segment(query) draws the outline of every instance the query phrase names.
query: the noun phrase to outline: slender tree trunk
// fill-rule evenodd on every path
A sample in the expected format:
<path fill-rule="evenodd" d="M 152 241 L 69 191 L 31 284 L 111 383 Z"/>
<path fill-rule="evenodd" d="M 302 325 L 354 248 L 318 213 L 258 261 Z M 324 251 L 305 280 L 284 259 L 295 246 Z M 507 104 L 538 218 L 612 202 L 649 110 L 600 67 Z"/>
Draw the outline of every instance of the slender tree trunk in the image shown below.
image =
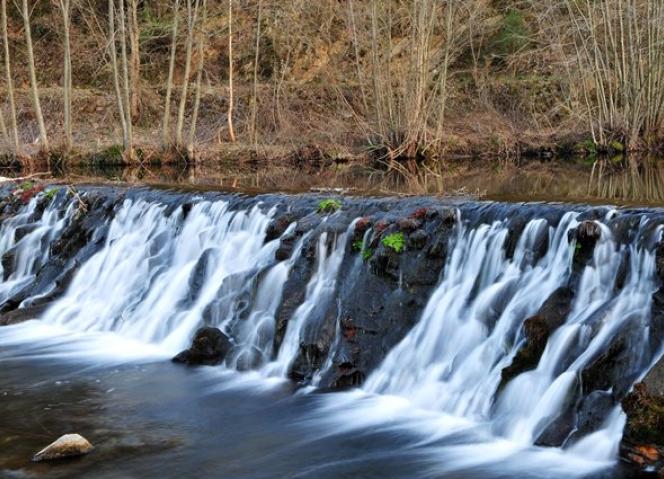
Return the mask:
<path fill-rule="evenodd" d="M 199 4 L 199 0 L 196 0 L 192 11 L 192 5 L 191 0 L 187 0 L 188 30 L 186 46 L 185 69 L 178 114 L 176 129 L 176 143 L 178 147 L 182 147 L 184 142 L 183 134 L 186 104 L 188 96 L 189 78 L 191 74 L 191 65 L 193 45 L 194 30 L 197 18 Z"/>
<path fill-rule="evenodd" d="M 139 41 L 140 37 L 140 33 L 137 10 L 138 0 L 130 0 L 129 25 L 129 34 L 131 55 L 130 60 L 130 73 L 131 95 L 131 112 L 132 122 L 137 122 L 140 115 L 140 70 L 141 66 L 140 55 L 140 46 Z"/>
<path fill-rule="evenodd" d="M 202 0 L 202 18 L 200 24 L 197 47 L 198 64 L 197 65 L 197 73 L 195 89 L 195 98 L 190 128 L 187 151 L 190 159 L 195 159 L 195 139 L 198 115 L 200 104 L 202 79 L 204 66 L 205 46 L 205 42 L 207 35 L 206 27 L 207 17 L 207 0 Z"/>
<path fill-rule="evenodd" d="M 251 105 L 251 129 L 250 133 L 251 141 L 255 148 L 257 147 L 257 131 L 256 126 L 258 91 L 258 70 L 260 50 L 261 31 L 262 13 L 262 0 L 258 0 L 257 11 L 257 19 L 256 36 L 254 60 L 253 79 L 253 87 Z"/>
<path fill-rule="evenodd" d="M 124 0 L 119 0 L 120 7 L 119 12 L 120 36 L 122 71 L 122 75 L 124 94 L 124 108 L 127 131 L 128 143 L 125 149 L 125 155 L 129 161 L 134 161 L 133 140 L 133 133 L 131 109 L 131 97 L 132 93 L 129 75 L 129 65 L 127 47 L 127 34 L 125 16 Z"/>
<path fill-rule="evenodd" d="M 4 141 L 6 145 L 10 145 L 10 140 L 4 117 L 4 116 L 5 115 L 0 112 L 0 131 L 2 134 L 3 141 Z"/>
<path fill-rule="evenodd" d="M 174 7 L 174 14 L 172 30 L 172 36 L 169 67 L 166 95 L 164 113 L 162 123 L 162 147 L 165 148 L 169 147 L 171 143 L 170 118 L 171 97 L 172 95 L 177 43 L 177 39 L 179 18 L 179 8 L 180 0 L 176 0 Z"/>
<path fill-rule="evenodd" d="M 4 58 L 8 98 L 10 109 L 13 146 L 13 153 L 18 156 L 20 152 L 20 143 L 18 133 L 16 107 L 15 103 L 13 79 L 12 75 L 10 54 L 8 38 L 7 15 L 7 0 L 1 0 L 0 8 L 1 10 L 0 14 L 1 18 L 4 49 Z"/>
<path fill-rule="evenodd" d="M 233 0 L 228 0 L 228 41 L 229 63 L 229 101 L 227 115 L 229 134 L 231 142 L 235 142 L 236 138 L 233 123 L 234 96 L 233 75 L 233 34 L 232 25 L 233 21 L 232 17 L 233 7 Z"/>
<path fill-rule="evenodd" d="M 131 144 L 128 132 L 122 90 L 120 84 L 120 74 L 118 66 L 117 57 L 115 14 L 114 0 L 108 0 L 109 41 L 109 53 L 111 60 L 113 75 L 113 81 L 119 116 L 123 134 L 123 145 L 125 152 L 131 148 Z"/>
<path fill-rule="evenodd" d="M 30 10 L 28 4 L 28 0 L 23 0 L 22 5 L 22 13 L 24 24 L 28 61 L 28 65 L 32 96 L 33 103 L 43 150 L 49 152 L 49 145 L 41 107 L 36 74 L 33 47 L 30 25 Z"/>
<path fill-rule="evenodd" d="M 65 149 L 68 153 L 73 147 L 72 125 L 71 119 L 72 87 L 71 59 L 70 36 L 70 21 L 71 17 L 70 0 L 60 0 L 60 6 L 63 20 L 64 48 L 63 71 L 63 96 Z"/>

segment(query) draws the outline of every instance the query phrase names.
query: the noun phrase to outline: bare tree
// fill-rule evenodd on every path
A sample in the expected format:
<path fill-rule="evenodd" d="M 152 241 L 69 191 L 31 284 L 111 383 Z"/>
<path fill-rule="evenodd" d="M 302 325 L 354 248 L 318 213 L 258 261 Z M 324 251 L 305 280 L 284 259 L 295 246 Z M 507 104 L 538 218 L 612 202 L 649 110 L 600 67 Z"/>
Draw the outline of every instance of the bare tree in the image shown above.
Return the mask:
<path fill-rule="evenodd" d="M 140 28 L 138 18 L 138 0 L 129 0 L 129 24 L 128 28 L 130 44 L 130 67 L 129 71 L 130 87 L 131 116 L 134 123 L 138 120 L 140 113 L 140 72 L 141 68 L 140 49 Z"/>
<path fill-rule="evenodd" d="M 169 66 L 166 95 L 163 119 L 162 122 L 162 147 L 167 148 L 171 144 L 170 117 L 170 113 L 171 99 L 173 87 L 175 66 L 179 17 L 179 10 L 180 0 L 175 0 L 173 11 L 173 21 L 171 31 L 171 44 Z"/>
<path fill-rule="evenodd" d="M 30 23 L 30 9 L 28 4 L 28 0 L 22 0 L 22 18 L 23 16 L 26 43 L 28 66 L 30 80 L 32 100 L 38 125 L 42 149 L 49 152 L 49 145 L 39 96 L 39 92 L 36 73 L 33 46 Z"/>
<path fill-rule="evenodd" d="M 611 141 L 623 139 L 628 149 L 639 149 L 664 138 L 664 28 L 664 1 L 617 0 L 581 1 L 565 0 L 574 36 L 574 50 L 578 63 L 578 73 L 569 83 L 579 88 L 587 109 L 587 118 L 595 143 L 606 145 Z"/>
<path fill-rule="evenodd" d="M 63 22 L 63 98 L 64 122 L 65 147 L 66 151 L 70 151 L 73 146 L 71 110 L 72 102 L 72 82 L 71 59 L 70 34 L 71 8 L 70 0 L 58 0 L 58 5 L 61 11 Z"/>
<path fill-rule="evenodd" d="M 10 109 L 11 133 L 13 144 L 13 153 L 17 156 L 20 152 L 20 143 L 18 133 L 16 107 L 14 93 L 14 89 L 9 46 L 7 20 L 7 0 L 0 0 L 0 13 L 2 28 L 2 32 L 4 48 L 4 60 L 7 88 L 7 92 Z"/>
<path fill-rule="evenodd" d="M 178 147 L 182 147 L 184 143 L 183 133 L 188 92 L 189 82 L 191 71 L 192 56 L 194 39 L 194 32 L 196 25 L 200 0 L 195 0 L 192 7 L 192 0 L 187 0 L 187 22 L 188 30 L 185 48 L 186 52 L 185 57 L 185 67 L 180 99 L 176 129 L 176 143 Z"/>
<path fill-rule="evenodd" d="M 133 161 L 134 157 L 133 139 L 133 135 L 131 119 L 129 83 L 127 61 L 126 37 L 123 0 L 119 1 L 120 6 L 118 10 L 119 22 L 116 22 L 114 0 L 108 0 L 109 42 L 109 52 L 111 59 L 113 74 L 113 80 L 119 115 L 123 133 L 123 145 L 125 158 L 129 161 Z M 122 74 L 118 65 L 117 52 L 117 43 L 116 38 L 118 31 L 118 25 L 115 23 L 119 23 L 119 29 L 121 49 Z"/>
<path fill-rule="evenodd" d="M 256 148 L 257 144 L 257 135 L 256 124 L 258 95 L 258 71 L 260 52 L 261 33 L 262 11 L 262 0 L 258 0 L 257 7 L 256 33 L 253 72 L 253 83 L 251 103 L 250 137 L 252 143 Z"/>
<path fill-rule="evenodd" d="M 198 31 L 197 52 L 197 72 L 195 90 L 195 97 L 192 115 L 190 125 L 190 129 L 187 149 L 189 158 L 195 159 L 195 144 L 197 123 L 201 97 L 201 88 L 205 59 L 205 44 L 207 36 L 206 26 L 207 20 L 207 0 L 202 0 L 202 17 Z"/>
<path fill-rule="evenodd" d="M 233 31 L 232 27 L 233 21 L 233 0 L 228 0 L 228 36 L 229 70 L 229 99 L 227 115 L 227 120 L 230 138 L 231 142 L 235 142 L 236 139 L 233 122 L 234 98 L 234 87 L 233 83 L 234 79 L 233 64 Z"/>

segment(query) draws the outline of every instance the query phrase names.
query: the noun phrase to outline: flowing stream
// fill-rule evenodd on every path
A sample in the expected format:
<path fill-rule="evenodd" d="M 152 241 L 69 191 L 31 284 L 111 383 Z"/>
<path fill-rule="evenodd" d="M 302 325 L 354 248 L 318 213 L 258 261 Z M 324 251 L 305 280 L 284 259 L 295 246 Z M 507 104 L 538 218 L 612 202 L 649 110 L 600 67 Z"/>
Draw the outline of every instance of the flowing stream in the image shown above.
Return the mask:
<path fill-rule="evenodd" d="M 638 378 L 661 353 L 662 344 L 651 344 L 651 297 L 658 288 L 654 246 L 661 238 L 661 214 L 646 211 L 629 214 L 636 219 L 626 233 L 612 222 L 619 213 L 607 208 L 591 219 L 602 232 L 586 264 L 574 268 L 575 242 L 571 237 L 586 217 L 583 208 L 557 207 L 553 216 L 532 207 L 511 251 L 506 247 L 514 230 L 508 213 L 454 205 L 455 219 L 445 243 L 447 252 L 439 279 L 422 300 L 422 311 L 398 341 L 386 346 L 383 357 L 358 389 L 326 395 L 313 394 L 314 387 L 304 388 L 301 395 L 279 392 L 284 410 L 265 405 L 265 423 L 256 428 L 283 430 L 291 439 L 287 454 L 309 451 L 312 457 L 277 468 L 278 477 L 342 477 L 344 473 L 396 477 L 612 477 L 625 418 L 618 403 L 601 412 L 600 426 L 578 433 L 578 423 L 553 447 L 546 447 L 543 440 L 568 412 L 571 397 L 586 400 L 578 379 L 628 328 L 633 341 L 623 357 L 625 377 Z M 66 262 L 75 272 L 63 293 L 50 301 L 38 319 L 0 329 L 0 362 L 6 366 L 5 381 L 34 367 L 38 377 L 60 364 L 74 382 L 79 367 L 101 377 L 118 367 L 145 367 L 148 382 L 169 390 L 169 375 L 192 388 L 188 401 L 201 401 L 201 414 L 215 414 L 208 400 L 214 394 L 257 403 L 256 422 L 261 416 L 261 401 L 274 402 L 274 388 L 284 388 L 296 361 L 314 361 L 318 368 L 305 384 L 316 386 L 333 370 L 344 343 L 340 290 L 370 264 L 353 250 L 368 248 L 371 230 L 356 244 L 351 242 L 361 214 L 351 214 L 342 228 L 333 228 L 336 212 L 304 233 L 296 231 L 297 217 L 274 238 L 267 233 L 279 207 L 269 199 L 244 202 L 231 198 L 194 198 L 191 204 L 174 205 L 141 195 L 117 202 L 112 215 L 99 223 L 106 229 L 94 253 Z M 76 203 L 68 200 L 53 201 L 40 211 L 37 197 L 1 222 L 0 254 L 13 264 L 0 285 L 0 306 L 9 305 L 16 293 L 31 284 L 49 261 L 53 245 L 75 221 Z M 524 322 L 538 313 L 548 297 L 574 283 L 574 296 L 566 316 L 550 335 L 537 364 L 503 384 L 503 373 L 525 345 Z M 196 330 L 203 325 L 218 327 L 230 337 L 233 346 L 222 366 L 186 371 L 163 361 L 189 346 Z M 368 435 L 375 443 L 357 455 L 373 468 L 360 470 L 340 441 Z M 302 274 L 302 291 L 285 324 L 279 324 L 296 274 Z M 233 477 L 272 477 L 245 466 L 234 476 L 232 466 L 212 461 L 222 476 Z M 315 345 L 330 337 L 315 360 L 302 355 L 306 336 Z M 400 450 L 407 468 L 379 466 L 380 459 Z M 53 285 L 22 299 L 19 309 L 54 290 Z M 289 254 L 274 258 L 283 239 L 296 237 Z M 280 457 L 284 452 L 266 439 L 266 454 Z M 201 418 L 189 411 L 181 427 L 190 428 Z M 167 471 L 149 468 L 145 477 L 171 477 Z M 100 477 L 114 477 L 112 468 L 101 464 Z M 279 416 L 291 418 L 298 427 L 280 425 Z M 37 387 L 23 376 L 16 383 L 32 389 Z M 194 441 L 202 441 L 208 426 L 202 426 Z M 400 277 L 395 291 L 408 289 Z M 161 394 L 142 386 L 141 394 Z M 214 443 L 206 443 L 210 456 L 214 456 Z M 154 369 L 162 376 L 149 380 Z M 303 446 L 313 441 L 321 447 Z"/>

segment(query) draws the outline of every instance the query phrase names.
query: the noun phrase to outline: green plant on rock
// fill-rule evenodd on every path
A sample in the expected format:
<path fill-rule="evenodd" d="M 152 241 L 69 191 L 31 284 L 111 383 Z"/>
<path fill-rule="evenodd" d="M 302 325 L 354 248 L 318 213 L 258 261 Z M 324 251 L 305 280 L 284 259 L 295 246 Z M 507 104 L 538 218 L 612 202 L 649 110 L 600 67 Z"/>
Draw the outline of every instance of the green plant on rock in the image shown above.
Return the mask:
<path fill-rule="evenodd" d="M 365 262 L 369 260 L 373 255 L 373 250 L 369 248 L 365 249 L 361 252 L 362 257 Z"/>
<path fill-rule="evenodd" d="M 392 249 L 397 253 L 401 253 L 405 247 L 405 238 L 402 232 L 394 233 L 388 235 L 382 240 L 382 244 L 387 247 Z"/>
<path fill-rule="evenodd" d="M 52 188 L 44 192 L 44 197 L 50 201 L 54 200 L 53 199 L 57 194 L 60 190 L 60 188 Z"/>
<path fill-rule="evenodd" d="M 338 199 L 329 198 L 328 199 L 324 199 L 319 202 L 318 207 L 318 213 L 325 214 L 329 214 L 333 213 L 337 211 L 341 208 L 341 203 Z"/>
<path fill-rule="evenodd" d="M 359 252 L 363 251 L 363 246 L 364 244 L 363 240 L 359 239 L 355 241 L 354 241 L 352 245 L 352 247 L 353 251 L 357 251 Z"/>

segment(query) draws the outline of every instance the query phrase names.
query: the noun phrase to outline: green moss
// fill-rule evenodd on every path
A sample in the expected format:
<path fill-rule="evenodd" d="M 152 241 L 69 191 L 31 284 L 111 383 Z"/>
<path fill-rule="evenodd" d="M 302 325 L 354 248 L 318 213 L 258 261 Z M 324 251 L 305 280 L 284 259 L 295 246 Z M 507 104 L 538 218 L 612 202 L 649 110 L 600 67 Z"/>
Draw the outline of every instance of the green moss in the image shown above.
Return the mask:
<path fill-rule="evenodd" d="M 373 255 L 374 251 L 372 249 L 368 248 L 362 251 L 362 257 L 365 262 L 369 260 Z"/>
<path fill-rule="evenodd" d="M 352 245 L 353 250 L 356 251 L 360 252 L 363 251 L 363 240 L 359 239 L 355 241 L 354 241 Z"/>
<path fill-rule="evenodd" d="M 335 212 L 339 210 L 342 206 L 340 201 L 336 199 L 329 198 L 320 201 L 318 205 L 318 213 L 325 214 L 330 214 Z"/>
<path fill-rule="evenodd" d="M 402 232 L 393 233 L 383 238 L 382 243 L 385 246 L 392 249 L 397 253 L 401 253 L 405 247 L 405 238 Z"/>
<path fill-rule="evenodd" d="M 44 193 L 45 198 L 46 198 L 50 201 L 54 200 L 53 199 L 60 190 L 60 188 L 51 188 Z"/>

